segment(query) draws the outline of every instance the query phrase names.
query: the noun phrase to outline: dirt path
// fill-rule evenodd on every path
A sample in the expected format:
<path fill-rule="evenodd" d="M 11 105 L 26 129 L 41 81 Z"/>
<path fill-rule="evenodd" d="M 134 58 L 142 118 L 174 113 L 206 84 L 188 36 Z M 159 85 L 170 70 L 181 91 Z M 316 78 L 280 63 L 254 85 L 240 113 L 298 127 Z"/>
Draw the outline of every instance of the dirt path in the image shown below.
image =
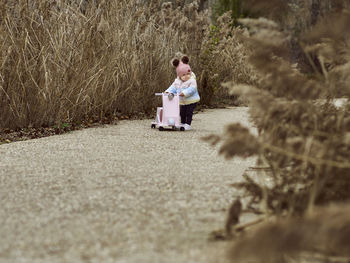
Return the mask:
<path fill-rule="evenodd" d="M 222 242 L 208 242 L 209 233 L 213 230 L 222 228 L 227 209 L 235 194 L 234 189 L 228 185 L 239 180 L 244 170 L 255 163 L 253 159 L 227 161 L 217 154 L 217 150 L 199 139 L 211 133 L 221 133 L 225 124 L 232 122 L 240 122 L 249 126 L 247 108 L 233 108 L 210 110 L 196 114 L 193 123 L 194 130 L 187 132 L 161 132 L 150 128 L 150 120 L 122 121 L 118 125 L 76 131 L 68 134 L 9 144 L 0 146 L 0 262 L 81 262 L 154 263 L 159 262 L 194 263 L 225 262 L 217 259 L 225 249 L 226 244 Z"/>

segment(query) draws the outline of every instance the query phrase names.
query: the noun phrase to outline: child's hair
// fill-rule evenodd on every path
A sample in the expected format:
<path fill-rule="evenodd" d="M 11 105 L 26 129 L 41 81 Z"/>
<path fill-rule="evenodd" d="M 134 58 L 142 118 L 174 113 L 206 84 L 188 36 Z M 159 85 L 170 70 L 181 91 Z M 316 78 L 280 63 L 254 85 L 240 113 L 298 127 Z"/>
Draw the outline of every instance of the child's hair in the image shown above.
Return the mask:
<path fill-rule="evenodd" d="M 183 56 L 180 60 L 176 58 L 172 60 L 172 65 L 176 68 L 177 76 L 180 77 L 185 74 L 190 73 L 191 73 L 191 69 L 188 63 L 189 63 L 189 58 L 187 56 Z"/>

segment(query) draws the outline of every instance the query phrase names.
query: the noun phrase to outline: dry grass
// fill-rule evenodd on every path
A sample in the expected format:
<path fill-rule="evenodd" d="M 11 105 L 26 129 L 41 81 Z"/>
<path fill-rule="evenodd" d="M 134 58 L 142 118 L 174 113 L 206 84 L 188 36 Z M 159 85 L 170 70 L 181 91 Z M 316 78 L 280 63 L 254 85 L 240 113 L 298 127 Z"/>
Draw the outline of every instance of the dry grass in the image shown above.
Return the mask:
<path fill-rule="evenodd" d="M 223 55 L 227 61 L 219 68 L 208 69 L 202 59 L 203 52 L 208 52 L 206 43 L 209 36 L 209 15 L 207 11 L 198 12 L 198 1 L 184 5 L 181 0 L 174 4 L 151 1 L 147 4 L 143 1 L 114 1 L 102 1 L 98 4 L 87 4 L 83 6 L 65 1 L 49 2 L 19 1 L 16 5 L 7 0 L 1 7 L 0 34 L 0 107 L 0 128 L 40 127 L 67 122 L 79 122 L 87 118 L 100 120 L 116 113 L 131 114 L 138 112 L 151 112 L 156 103 L 153 94 L 166 88 L 175 76 L 169 62 L 177 51 L 190 55 L 192 68 L 199 78 L 205 70 L 209 76 L 224 76 L 237 70 L 237 63 L 233 62 L 232 54 L 241 61 L 240 70 L 244 70 L 243 62 L 245 55 L 241 46 L 237 49 L 237 40 L 233 40 Z M 202 85 L 200 91 L 205 99 L 205 93 L 212 88 Z M 215 61 L 221 61 L 221 57 L 216 55 Z M 248 74 L 240 77 L 249 79 Z"/>
<path fill-rule="evenodd" d="M 14 7 L 4 6 L 6 15 L 1 26 L 2 43 L 1 74 L 1 102 L 3 111 L 1 113 L 1 127 L 45 126 L 60 122 L 78 121 L 90 116 L 101 118 L 116 111 L 129 112 L 144 110 L 143 106 L 152 107 L 149 97 L 152 92 L 161 89 L 155 84 L 167 82 L 170 74 L 167 61 L 171 56 L 161 44 L 168 46 L 171 39 L 156 27 L 155 16 L 144 11 L 142 6 L 139 12 L 135 12 L 138 7 L 133 1 L 114 1 L 101 3 L 98 7 L 92 5 L 87 7 L 84 15 L 79 8 L 63 3 L 57 6 L 47 5 L 31 6 L 23 1 Z"/>

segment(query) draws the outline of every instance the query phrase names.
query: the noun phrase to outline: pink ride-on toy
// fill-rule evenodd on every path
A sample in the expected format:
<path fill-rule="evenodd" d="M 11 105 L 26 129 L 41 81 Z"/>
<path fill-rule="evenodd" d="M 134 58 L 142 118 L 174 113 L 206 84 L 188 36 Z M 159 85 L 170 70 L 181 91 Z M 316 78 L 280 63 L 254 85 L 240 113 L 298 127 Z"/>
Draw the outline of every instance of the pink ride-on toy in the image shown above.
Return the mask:
<path fill-rule="evenodd" d="M 168 129 L 184 131 L 185 130 L 184 126 L 180 122 L 180 111 L 179 96 L 178 94 L 166 93 L 157 93 L 154 95 L 158 96 L 162 96 L 162 103 L 163 107 L 157 107 L 157 111 L 155 121 L 151 123 L 151 128 L 158 128 L 160 132 L 164 130 L 164 129 Z"/>

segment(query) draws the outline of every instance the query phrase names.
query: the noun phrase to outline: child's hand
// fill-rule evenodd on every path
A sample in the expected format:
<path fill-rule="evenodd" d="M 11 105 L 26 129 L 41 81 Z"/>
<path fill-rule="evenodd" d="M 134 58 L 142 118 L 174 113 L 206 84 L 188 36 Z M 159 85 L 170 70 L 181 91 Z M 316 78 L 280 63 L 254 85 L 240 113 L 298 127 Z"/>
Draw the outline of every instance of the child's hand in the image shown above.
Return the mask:
<path fill-rule="evenodd" d="M 174 98 L 174 94 L 172 93 L 167 93 L 168 99 L 171 100 Z"/>
<path fill-rule="evenodd" d="M 178 95 L 182 97 L 185 95 L 182 93 L 182 92 Z"/>

